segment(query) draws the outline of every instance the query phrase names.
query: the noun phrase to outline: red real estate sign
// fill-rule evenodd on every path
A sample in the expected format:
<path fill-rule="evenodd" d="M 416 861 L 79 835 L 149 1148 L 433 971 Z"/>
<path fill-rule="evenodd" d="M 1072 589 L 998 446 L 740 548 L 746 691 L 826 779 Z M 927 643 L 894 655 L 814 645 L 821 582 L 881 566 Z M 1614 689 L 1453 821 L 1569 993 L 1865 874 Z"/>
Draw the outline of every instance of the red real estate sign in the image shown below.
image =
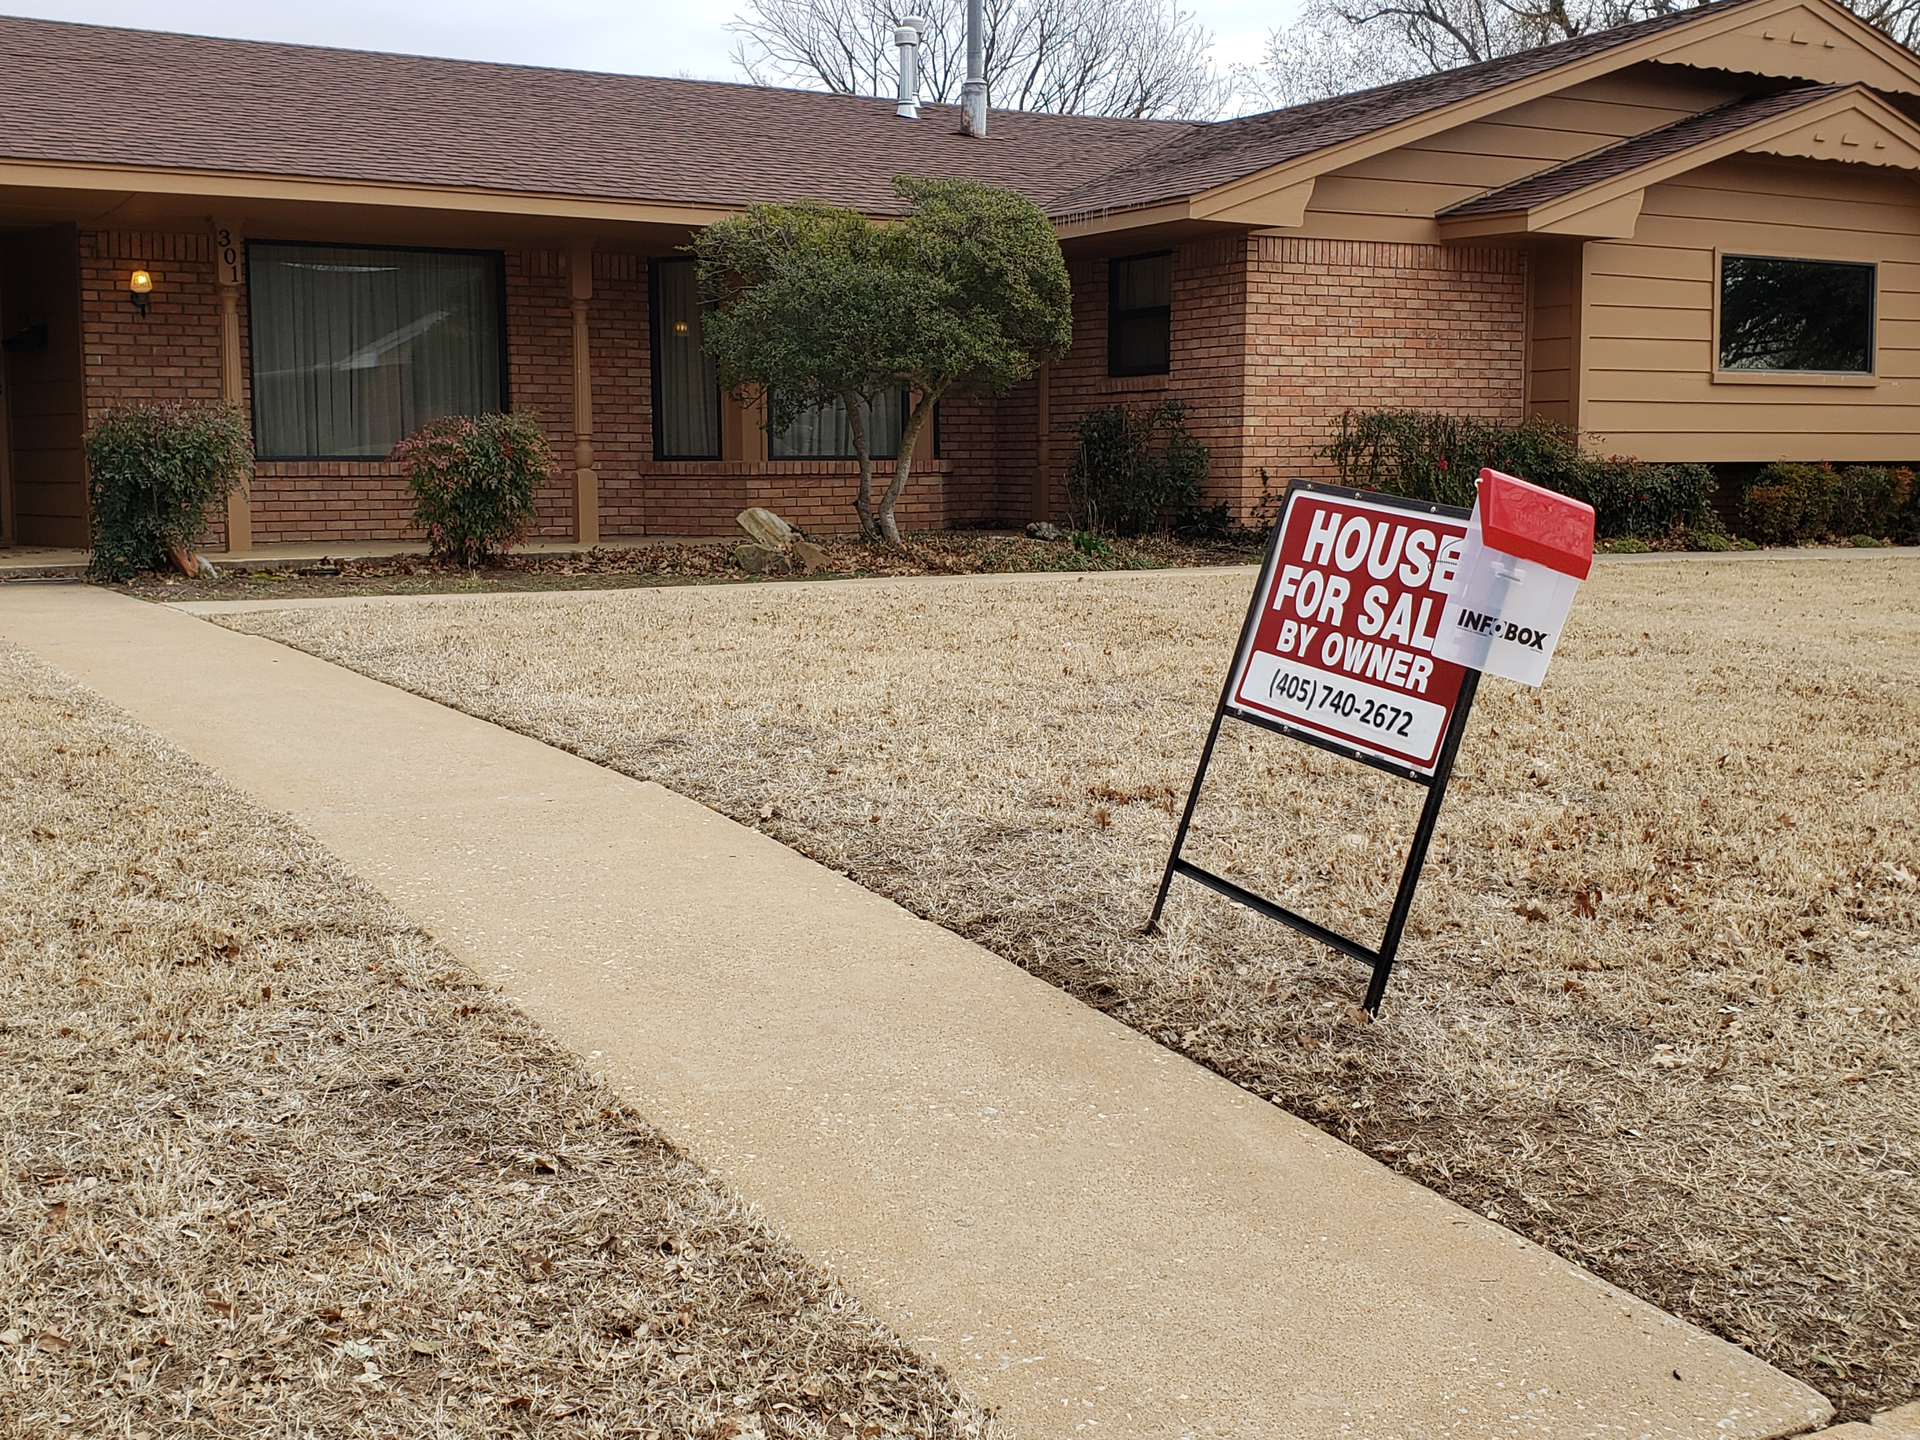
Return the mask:
<path fill-rule="evenodd" d="M 1462 666 L 1434 658 L 1432 648 L 1467 531 L 1467 519 L 1431 505 L 1368 493 L 1365 499 L 1295 488 L 1288 498 L 1279 535 L 1257 592 L 1256 617 L 1230 685 L 1225 708 L 1242 719 L 1281 728 L 1303 739 L 1407 775 L 1434 776 L 1466 672 Z"/>

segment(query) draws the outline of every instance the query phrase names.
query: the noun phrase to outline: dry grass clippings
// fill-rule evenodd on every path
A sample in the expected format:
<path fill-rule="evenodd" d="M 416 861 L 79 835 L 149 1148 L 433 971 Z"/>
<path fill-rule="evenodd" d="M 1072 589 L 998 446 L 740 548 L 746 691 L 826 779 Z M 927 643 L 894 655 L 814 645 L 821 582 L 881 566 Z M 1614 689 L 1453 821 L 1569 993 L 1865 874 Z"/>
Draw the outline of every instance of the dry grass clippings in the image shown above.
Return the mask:
<path fill-rule="evenodd" d="M 1032 970 L 1401 1170 L 1809 1381 L 1851 1415 L 1920 1396 L 1920 993 L 1919 906 L 1920 569 L 1911 560 L 1733 562 L 1601 565 L 1584 589 L 1544 689 L 1484 684 L 1382 1021 L 1360 1025 L 1355 967 L 1182 881 L 1160 938 L 1139 934 L 1251 584 L 1246 574 L 811 589 L 663 591 L 235 616 L 230 621 L 700 798 Z M 1377 934 L 1417 808 L 1414 788 L 1263 732 L 1229 727 L 1197 817 L 1194 858 L 1309 913 Z"/>
<path fill-rule="evenodd" d="M 308 840 L 38 661 L 0 648 L 0 1329 L 0 1434 L 22 1437 L 596 1436 L 679 1437 L 979 1436 L 993 1425 L 705 1173 L 683 1159 L 515 1011 Z"/>
<path fill-rule="evenodd" d="M 742 570 L 734 557 L 744 533 L 734 540 L 673 542 L 632 548 L 611 548 L 569 553 L 513 553 L 474 571 L 417 555 L 337 560 L 293 570 L 228 573 L 214 583 L 167 574 L 144 575 L 120 588 L 146 598 L 166 600 L 338 597 L 375 594 L 482 593 L 619 588 L 797 578 L 787 575 L 756 577 Z M 1264 537 L 1240 535 L 1214 540 L 1185 540 L 1163 535 L 1101 542 L 1103 548 L 1088 554 L 1067 542 L 1048 542 L 996 532 L 944 531 L 910 535 L 902 546 L 891 546 L 846 536 L 817 538 L 833 567 L 816 578 L 1103 571 L 1257 563 L 1263 553 Z"/>

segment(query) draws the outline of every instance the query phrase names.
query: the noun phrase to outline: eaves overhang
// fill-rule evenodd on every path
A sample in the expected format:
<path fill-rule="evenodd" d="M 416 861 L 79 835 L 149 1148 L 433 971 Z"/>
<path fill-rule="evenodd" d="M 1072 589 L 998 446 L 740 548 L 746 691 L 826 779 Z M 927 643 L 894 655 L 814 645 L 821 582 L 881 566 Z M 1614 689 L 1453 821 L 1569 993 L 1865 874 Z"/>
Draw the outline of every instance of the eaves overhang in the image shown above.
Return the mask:
<path fill-rule="evenodd" d="M 0 187 L 75 192 L 118 192 L 231 201 L 272 201 L 450 211 L 548 219 L 699 227 L 738 211 L 728 207 L 666 203 L 621 198 L 496 190 L 467 186 L 432 186 L 180 168 L 50 162 L 0 157 Z"/>

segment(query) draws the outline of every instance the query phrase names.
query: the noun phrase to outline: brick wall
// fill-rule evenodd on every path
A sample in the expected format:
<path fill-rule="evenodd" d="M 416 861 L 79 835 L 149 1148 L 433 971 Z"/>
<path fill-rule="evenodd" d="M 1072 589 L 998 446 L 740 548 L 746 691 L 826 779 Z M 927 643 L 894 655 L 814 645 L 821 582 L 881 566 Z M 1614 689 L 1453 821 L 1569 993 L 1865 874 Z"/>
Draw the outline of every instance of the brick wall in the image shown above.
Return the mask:
<path fill-rule="evenodd" d="M 1171 372 L 1165 376 L 1107 376 L 1107 259 L 1074 258 L 1075 339 L 1071 351 L 1050 367 L 1048 511 L 1066 516 L 1065 482 L 1078 420 L 1096 406 L 1180 400 L 1211 458 L 1208 500 L 1228 500 L 1243 517 L 1260 502 L 1262 466 L 1277 489 L 1293 476 L 1325 477 L 1327 425 L 1343 408 L 1393 404 L 1518 419 L 1522 402 L 1525 268 L 1520 253 L 1496 249 L 1334 242 L 1282 236 L 1228 236 L 1174 247 Z M 589 311 L 602 535 L 730 535 L 739 509 L 761 504 L 821 533 L 853 531 L 853 462 L 652 462 L 648 275 L 644 256 L 599 254 Z M 219 303 L 208 236 L 82 233 L 81 262 L 89 415 L 136 398 L 219 398 Z M 899 517 L 906 528 L 1021 524 L 1030 517 L 1038 453 L 1036 384 L 1030 380 L 995 400 L 954 393 L 942 403 L 939 461 L 917 464 Z M 536 410 L 552 444 L 559 471 L 538 497 L 538 535 L 559 540 L 573 533 L 572 322 L 568 282 L 556 251 L 509 251 L 505 265 L 510 403 Z M 389 540 L 409 537 L 405 479 L 383 461 L 261 462 L 252 489 L 255 542 Z M 155 273 L 155 295 L 145 320 L 126 302 L 125 274 L 139 265 Z"/>
<path fill-rule="evenodd" d="M 221 398 L 219 313 L 211 235 L 83 232 L 78 237 L 86 417 L 89 425 L 113 407 L 148 401 L 217 401 Z M 129 301 L 128 280 L 133 269 L 149 270 L 155 284 L 144 316 Z M 219 514 L 209 546 L 225 547 L 224 514 Z"/>
<path fill-rule="evenodd" d="M 1247 309 L 1251 336 L 1247 364 L 1247 441 L 1239 487 L 1242 506 L 1259 503 L 1259 467 L 1266 467 L 1277 491 L 1291 478 L 1332 478 L 1332 465 L 1317 453 L 1329 440 L 1329 425 L 1344 409 L 1386 406 L 1444 410 L 1496 419 L 1522 419 L 1525 303 L 1524 255 L 1518 250 L 1317 240 L 1262 235 L 1252 240 Z"/>
<path fill-rule="evenodd" d="M 1090 410 L 1105 407 L 1145 408 L 1176 398 L 1185 409 L 1188 427 L 1211 452 L 1207 500 L 1232 499 L 1239 493 L 1248 428 L 1242 402 L 1247 344 L 1247 268 L 1252 242 L 1236 235 L 1173 247 L 1170 371 L 1165 375 L 1114 377 L 1108 374 L 1108 258 L 1076 258 L 1069 267 L 1074 293 L 1074 338 L 1071 352 L 1053 365 L 1050 396 L 1049 507 L 1055 518 L 1064 518 L 1070 509 L 1066 491 L 1067 470 L 1077 444 L 1076 426 Z"/>

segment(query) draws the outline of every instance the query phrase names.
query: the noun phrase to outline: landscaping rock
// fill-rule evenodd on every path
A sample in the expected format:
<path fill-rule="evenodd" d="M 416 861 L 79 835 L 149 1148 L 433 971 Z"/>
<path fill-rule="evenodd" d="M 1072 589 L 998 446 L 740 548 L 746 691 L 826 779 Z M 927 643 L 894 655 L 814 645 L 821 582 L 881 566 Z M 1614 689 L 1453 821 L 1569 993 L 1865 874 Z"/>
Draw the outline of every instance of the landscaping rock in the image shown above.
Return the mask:
<path fill-rule="evenodd" d="M 832 569 L 830 558 L 825 550 L 816 544 L 806 539 L 797 539 L 792 542 L 791 549 L 792 557 L 799 562 L 803 573 L 811 575 Z"/>
<path fill-rule="evenodd" d="M 1912 1403 L 1871 1415 L 1870 1422 L 1872 1428 L 1873 1440 L 1920 1440 L 1920 1403 Z"/>
<path fill-rule="evenodd" d="M 209 580 L 219 580 L 219 571 L 206 556 L 191 552 L 182 547 L 169 545 L 168 555 L 176 569 L 189 578 Z"/>
<path fill-rule="evenodd" d="M 784 551 L 756 544 L 749 543 L 738 546 L 734 553 L 735 562 L 744 570 L 752 574 L 783 574 L 790 573 L 792 566 Z"/>
<path fill-rule="evenodd" d="M 1040 521 L 1027 524 L 1025 532 L 1028 537 L 1050 542 L 1061 542 L 1070 539 L 1070 533 L 1048 522 Z"/>
<path fill-rule="evenodd" d="M 736 516 L 737 522 L 760 547 L 777 552 L 784 552 L 796 536 L 796 530 L 775 513 L 762 507 L 751 507 Z"/>

